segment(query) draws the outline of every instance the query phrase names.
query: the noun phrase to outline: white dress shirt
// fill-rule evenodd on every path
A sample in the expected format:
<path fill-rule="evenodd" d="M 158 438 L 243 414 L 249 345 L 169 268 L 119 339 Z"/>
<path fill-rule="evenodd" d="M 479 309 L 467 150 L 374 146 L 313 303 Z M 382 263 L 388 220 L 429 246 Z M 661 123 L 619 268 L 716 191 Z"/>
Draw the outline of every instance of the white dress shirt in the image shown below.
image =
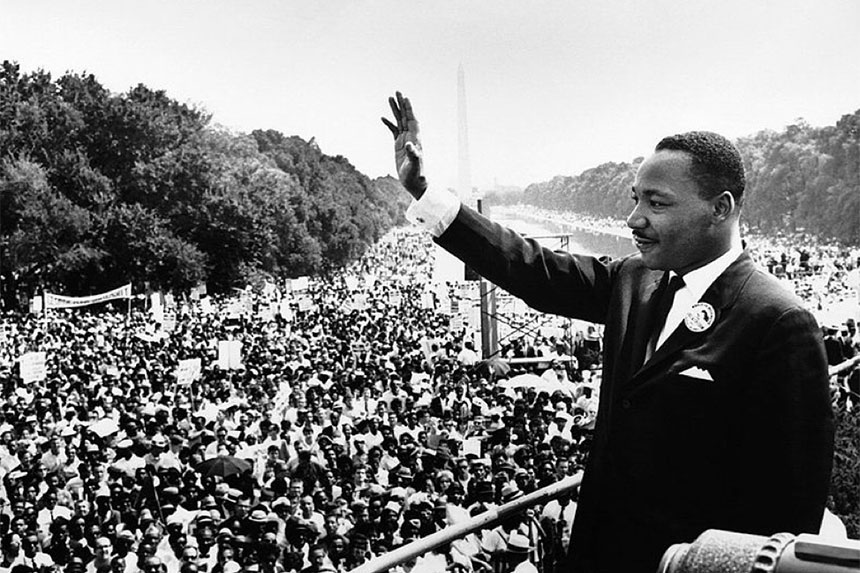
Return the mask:
<path fill-rule="evenodd" d="M 655 350 L 663 344 L 680 324 L 693 307 L 701 298 L 714 281 L 741 255 L 743 250 L 740 244 L 735 244 L 725 253 L 713 261 L 682 276 L 685 285 L 676 292 L 673 302 L 656 345 Z M 676 275 L 675 271 L 670 271 L 670 277 Z"/>

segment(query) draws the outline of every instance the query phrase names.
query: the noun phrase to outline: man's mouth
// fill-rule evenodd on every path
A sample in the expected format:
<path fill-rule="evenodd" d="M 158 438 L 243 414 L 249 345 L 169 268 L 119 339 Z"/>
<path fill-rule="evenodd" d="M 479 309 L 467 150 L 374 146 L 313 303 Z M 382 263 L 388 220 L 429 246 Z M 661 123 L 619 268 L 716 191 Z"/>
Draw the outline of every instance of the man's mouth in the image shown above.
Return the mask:
<path fill-rule="evenodd" d="M 634 233 L 633 238 L 634 245 L 640 250 L 647 249 L 656 244 L 658 244 L 656 240 Z"/>

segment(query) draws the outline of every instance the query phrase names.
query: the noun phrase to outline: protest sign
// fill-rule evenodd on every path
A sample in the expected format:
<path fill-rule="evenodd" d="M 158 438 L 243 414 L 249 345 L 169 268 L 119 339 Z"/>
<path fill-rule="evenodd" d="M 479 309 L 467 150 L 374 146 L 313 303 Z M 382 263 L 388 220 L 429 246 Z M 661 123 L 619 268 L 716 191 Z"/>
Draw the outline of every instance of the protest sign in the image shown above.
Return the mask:
<path fill-rule="evenodd" d="M 435 304 L 434 293 L 427 291 L 421 294 L 421 308 L 425 310 L 434 310 Z"/>
<path fill-rule="evenodd" d="M 462 441 L 461 455 L 465 457 L 470 454 L 473 454 L 479 458 L 482 456 L 481 447 L 482 442 L 479 438 L 471 437 L 466 439 Z"/>
<path fill-rule="evenodd" d="M 176 329 L 177 319 L 176 312 L 173 310 L 163 310 L 162 313 L 163 313 L 162 328 L 165 332 L 172 332 Z"/>
<path fill-rule="evenodd" d="M 46 359 L 46 352 L 29 352 L 22 355 L 19 360 L 20 375 L 24 383 L 28 384 L 39 381 L 45 380 L 47 376 Z"/>
<path fill-rule="evenodd" d="M 294 292 L 307 290 L 309 286 L 309 277 L 305 276 L 301 276 L 291 280 L 290 283 L 291 290 Z"/>
<path fill-rule="evenodd" d="M 217 364 L 222 370 L 241 369 L 243 368 L 241 359 L 242 341 L 229 340 L 231 341 L 218 341 L 218 357 Z"/>
<path fill-rule="evenodd" d="M 352 299 L 353 310 L 363 311 L 368 309 L 368 294 L 355 294 Z"/>
<path fill-rule="evenodd" d="M 177 379 L 177 383 L 181 385 L 188 385 L 195 381 L 200 379 L 202 367 L 201 366 L 201 361 L 198 357 L 193 359 L 180 360 L 176 369 L 175 374 Z"/>

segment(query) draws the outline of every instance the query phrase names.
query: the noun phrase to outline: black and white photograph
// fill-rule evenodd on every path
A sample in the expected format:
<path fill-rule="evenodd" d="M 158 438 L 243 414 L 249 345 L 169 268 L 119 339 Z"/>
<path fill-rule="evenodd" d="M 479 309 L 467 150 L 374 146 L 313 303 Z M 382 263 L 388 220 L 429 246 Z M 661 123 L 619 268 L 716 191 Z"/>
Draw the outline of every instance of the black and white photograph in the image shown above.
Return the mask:
<path fill-rule="evenodd" d="M 0 573 L 846 573 L 860 569 L 860 6 L 855 0 L 574 2 L 559 0 L 151 0 L 2 0 L 0 21 Z"/>

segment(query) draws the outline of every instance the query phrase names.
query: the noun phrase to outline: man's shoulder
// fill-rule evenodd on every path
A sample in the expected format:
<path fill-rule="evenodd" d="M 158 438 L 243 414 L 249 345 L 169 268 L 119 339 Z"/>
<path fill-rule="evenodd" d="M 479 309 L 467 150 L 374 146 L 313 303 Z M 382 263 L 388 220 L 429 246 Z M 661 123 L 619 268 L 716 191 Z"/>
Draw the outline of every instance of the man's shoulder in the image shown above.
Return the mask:
<path fill-rule="evenodd" d="M 790 311 L 804 313 L 809 312 L 803 302 L 787 284 L 753 263 L 753 267 L 748 279 L 744 284 L 740 292 L 741 299 L 755 306 L 759 311 L 778 316 Z"/>

